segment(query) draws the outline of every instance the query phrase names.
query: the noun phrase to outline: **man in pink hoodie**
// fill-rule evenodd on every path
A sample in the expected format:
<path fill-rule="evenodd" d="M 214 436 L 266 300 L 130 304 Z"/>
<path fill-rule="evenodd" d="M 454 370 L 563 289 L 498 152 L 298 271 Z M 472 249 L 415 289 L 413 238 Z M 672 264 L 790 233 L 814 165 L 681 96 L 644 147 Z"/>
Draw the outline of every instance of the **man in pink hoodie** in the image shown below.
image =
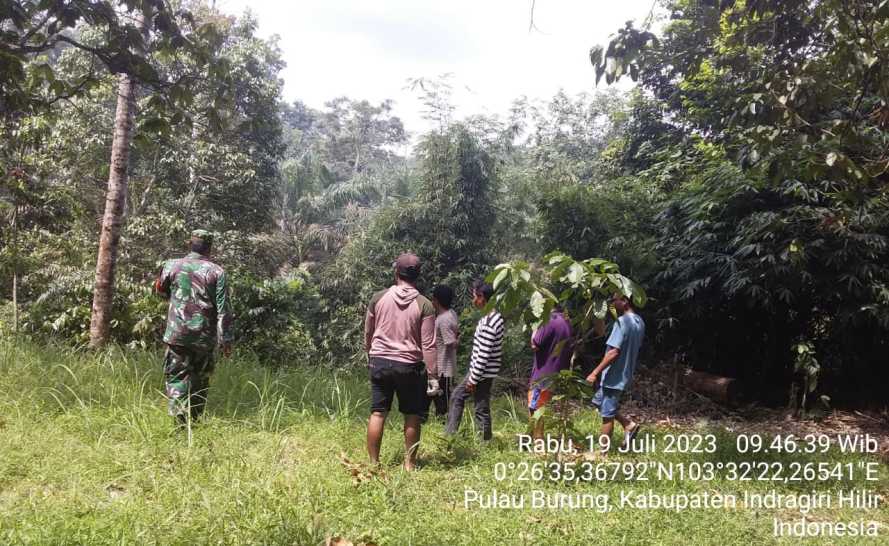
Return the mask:
<path fill-rule="evenodd" d="M 395 285 L 376 293 L 371 299 L 365 319 L 365 347 L 367 352 L 371 389 L 371 413 L 368 424 L 367 448 L 372 463 L 378 464 L 385 421 L 393 400 L 397 396 L 399 409 L 404 416 L 405 456 L 404 469 L 414 470 L 420 436 L 421 418 L 426 409 L 427 373 L 434 377 L 436 372 L 435 325 L 435 311 L 432 303 L 418 292 L 416 286 L 421 264 L 417 255 L 406 253 L 399 256 L 394 264 Z"/>

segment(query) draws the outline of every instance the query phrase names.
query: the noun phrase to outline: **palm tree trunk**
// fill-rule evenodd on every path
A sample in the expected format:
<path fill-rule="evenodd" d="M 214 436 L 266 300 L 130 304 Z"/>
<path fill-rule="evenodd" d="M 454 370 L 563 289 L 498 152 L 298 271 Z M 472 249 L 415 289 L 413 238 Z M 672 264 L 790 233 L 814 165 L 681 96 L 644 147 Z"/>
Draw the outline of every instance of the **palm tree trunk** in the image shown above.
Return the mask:
<path fill-rule="evenodd" d="M 104 215 L 101 230 L 97 260 L 90 330 L 90 346 L 94 348 L 104 345 L 109 340 L 114 290 L 114 279 L 117 262 L 119 241 L 126 211 L 130 146 L 132 141 L 136 104 L 136 83 L 131 75 L 123 73 L 119 76 L 118 98 L 116 108 L 109 177 Z M 143 35 L 147 35 L 146 19 L 139 14 L 138 25 Z"/>

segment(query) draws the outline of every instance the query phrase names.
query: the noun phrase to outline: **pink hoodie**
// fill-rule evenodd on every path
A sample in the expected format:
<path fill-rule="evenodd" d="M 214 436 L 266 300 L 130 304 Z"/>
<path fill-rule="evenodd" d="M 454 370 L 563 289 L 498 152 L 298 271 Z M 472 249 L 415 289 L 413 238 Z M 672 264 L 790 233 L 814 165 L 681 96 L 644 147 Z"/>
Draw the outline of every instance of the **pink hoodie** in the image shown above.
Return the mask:
<path fill-rule="evenodd" d="M 406 284 L 393 286 L 374 295 L 368 309 L 365 322 L 365 347 L 370 357 L 378 357 L 399 362 L 410 363 L 425 362 L 430 373 L 435 373 L 436 359 L 434 334 L 435 326 L 435 311 L 430 301 L 419 293 L 416 288 Z"/>

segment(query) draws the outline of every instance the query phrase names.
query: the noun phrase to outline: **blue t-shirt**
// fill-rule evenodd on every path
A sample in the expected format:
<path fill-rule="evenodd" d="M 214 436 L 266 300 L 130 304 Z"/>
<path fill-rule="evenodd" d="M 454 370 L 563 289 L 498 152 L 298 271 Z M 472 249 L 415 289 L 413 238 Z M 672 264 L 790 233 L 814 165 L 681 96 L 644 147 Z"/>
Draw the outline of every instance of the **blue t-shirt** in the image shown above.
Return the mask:
<path fill-rule="evenodd" d="M 637 364 L 639 352 L 645 334 L 645 324 L 641 317 L 635 313 L 624 313 L 614 325 L 606 344 L 610 347 L 619 349 L 620 353 L 618 357 L 608 368 L 603 375 L 602 385 L 607 388 L 624 390 L 629 387 Z"/>

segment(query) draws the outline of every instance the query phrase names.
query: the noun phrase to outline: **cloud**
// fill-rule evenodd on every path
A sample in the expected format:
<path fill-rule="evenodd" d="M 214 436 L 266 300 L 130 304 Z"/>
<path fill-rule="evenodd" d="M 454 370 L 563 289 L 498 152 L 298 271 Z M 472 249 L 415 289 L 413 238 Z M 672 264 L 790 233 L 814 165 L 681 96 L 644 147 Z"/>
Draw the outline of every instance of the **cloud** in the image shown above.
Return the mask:
<path fill-rule="evenodd" d="M 448 13 L 435 9 L 424 9 L 428 4 L 417 2 L 395 2 L 386 4 L 387 10 L 367 9 L 381 4 L 374 3 L 361 4 L 357 9 L 343 9 L 342 5 L 328 4 L 331 9 L 322 9 L 314 13 L 313 25 L 322 30 L 332 41 L 345 37 L 356 38 L 376 49 L 373 53 L 383 56 L 390 62 L 398 60 L 406 62 L 460 63 L 468 61 L 478 49 L 479 44 L 474 36 L 465 32 L 465 23 L 454 13 Z"/>
<path fill-rule="evenodd" d="M 512 100 L 520 96 L 549 98 L 561 88 L 571 94 L 594 90 L 594 76 L 587 57 L 590 47 L 605 40 L 627 20 L 643 18 L 651 7 L 651 0 L 623 0 L 619 3 L 575 0 L 536 0 L 535 25 L 541 31 L 529 31 L 531 1 L 509 0 L 328 0 L 324 2 L 296 0 L 220 0 L 218 5 L 227 12 L 240 13 L 247 6 L 258 16 L 260 36 L 278 35 L 287 66 L 283 73 L 286 100 L 302 100 L 311 106 L 320 108 L 327 100 L 341 95 L 376 102 L 394 98 L 396 111 L 410 131 L 419 132 L 429 127 L 420 114 L 423 108 L 415 93 L 403 89 L 409 77 L 433 77 L 446 72 L 454 73 L 455 101 L 459 114 L 505 112 Z"/>

